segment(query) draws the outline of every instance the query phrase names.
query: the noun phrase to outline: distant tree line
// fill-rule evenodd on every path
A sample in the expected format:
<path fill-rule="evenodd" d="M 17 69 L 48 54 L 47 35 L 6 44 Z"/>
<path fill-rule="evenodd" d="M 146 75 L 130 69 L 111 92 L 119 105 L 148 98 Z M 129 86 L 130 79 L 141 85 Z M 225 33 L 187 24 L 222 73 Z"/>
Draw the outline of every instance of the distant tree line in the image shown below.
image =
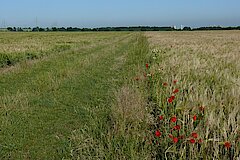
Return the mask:
<path fill-rule="evenodd" d="M 194 28 L 191 30 L 240 30 L 240 26 L 236 27 L 226 27 L 215 26 L 211 27 L 204 27 Z"/>
<path fill-rule="evenodd" d="M 68 32 L 72 32 L 76 31 L 80 32 L 93 31 L 132 31 L 189 31 L 214 30 L 240 30 L 240 26 L 236 27 L 222 27 L 218 26 L 208 27 L 201 27 L 197 28 L 185 27 L 181 29 L 177 29 L 173 27 L 158 27 L 142 26 L 139 26 L 135 27 L 110 27 L 92 28 L 84 28 L 70 27 L 64 28 L 66 27 L 56 28 L 58 27 L 46 28 L 42 28 L 38 27 L 30 28 L 12 27 L 8 27 L 7 29 L 8 31 L 17 32 L 53 32 L 57 31 Z"/>

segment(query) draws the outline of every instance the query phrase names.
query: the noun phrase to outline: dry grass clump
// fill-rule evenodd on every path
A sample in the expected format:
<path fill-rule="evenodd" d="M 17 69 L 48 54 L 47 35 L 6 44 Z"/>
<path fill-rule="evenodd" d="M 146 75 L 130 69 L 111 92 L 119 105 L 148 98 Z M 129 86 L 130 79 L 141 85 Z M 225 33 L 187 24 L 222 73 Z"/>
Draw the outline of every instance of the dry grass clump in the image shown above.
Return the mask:
<path fill-rule="evenodd" d="M 132 122 L 139 122 L 137 121 L 143 122 L 145 118 L 146 114 L 145 108 L 145 104 L 144 100 L 141 96 L 140 93 L 138 93 L 132 89 L 126 86 L 124 86 L 117 92 L 116 97 L 116 106 L 114 107 L 112 112 L 114 117 L 119 117 L 116 119 L 121 119 L 125 121 Z"/>

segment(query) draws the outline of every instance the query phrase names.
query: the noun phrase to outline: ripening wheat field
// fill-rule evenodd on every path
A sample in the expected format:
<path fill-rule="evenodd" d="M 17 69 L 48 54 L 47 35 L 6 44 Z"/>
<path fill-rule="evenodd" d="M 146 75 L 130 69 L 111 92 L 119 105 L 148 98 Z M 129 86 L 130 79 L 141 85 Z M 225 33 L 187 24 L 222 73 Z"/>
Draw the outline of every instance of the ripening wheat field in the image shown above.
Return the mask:
<path fill-rule="evenodd" d="M 62 32 L 44 33 L 0 33 L 0 159 L 240 159 L 240 31 L 211 31 L 205 32 L 106 32 L 66 33 Z"/>
<path fill-rule="evenodd" d="M 151 58 L 152 65 L 149 72 L 153 74 L 151 81 L 152 85 L 151 96 L 151 100 L 154 109 L 157 110 L 159 115 L 164 114 L 171 117 L 176 117 L 180 119 L 173 126 L 173 132 L 171 124 L 164 122 L 155 121 L 155 128 L 159 130 L 163 130 L 163 135 L 177 137 L 179 142 L 173 145 L 164 139 L 159 140 L 168 145 L 163 146 L 159 144 L 158 150 L 165 151 L 165 155 L 159 154 L 160 158 L 169 157 L 176 159 L 238 159 L 240 150 L 240 127 L 240 78 L 240 32 L 236 31 L 216 32 L 191 32 L 149 33 L 146 34 L 149 40 L 152 51 Z M 169 84 L 163 88 L 159 86 L 165 83 Z M 171 85 L 174 80 L 176 84 Z M 166 104 L 165 98 L 169 101 Z M 169 114 L 169 109 L 173 110 Z"/>

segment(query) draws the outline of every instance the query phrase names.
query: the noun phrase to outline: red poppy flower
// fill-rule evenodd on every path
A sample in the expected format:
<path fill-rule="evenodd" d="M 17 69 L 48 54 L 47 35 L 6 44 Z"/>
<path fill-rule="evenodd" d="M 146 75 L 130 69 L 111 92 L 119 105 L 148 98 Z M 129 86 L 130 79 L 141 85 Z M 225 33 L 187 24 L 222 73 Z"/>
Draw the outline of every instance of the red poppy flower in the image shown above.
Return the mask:
<path fill-rule="evenodd" d="M 198 138 L 198 134 L 194 132 L 192 133 L 192 137 L 197 138 Z"/>
<path fill-rule="evenodd" d="M 197 120 L 197 116 L 195 114 L 193 117 L 194 122 L 195 121 Z"/>
<path fill-rule="evenodd" d="M 200 139 L 199 138 L 198 143 L 202 143 L 203 141 L 204 140 Z"/>
<path fill-rule="evenodd" d="M 156 137 L 160 137 L 161 135 L 161 133 L 158 129 L 155 133 Z"/>
<path fill-rule="evenodd" d="M 174 130 L 180 130 L 181 128 L 181 126 L 180 125 L 176 125 L 175 127 L 174 125 Z"/>
<path fill-rule="evenodd" d="M 149 64 L 147 62 L 145 66 L 146 66 L 146 70 L 147 69 L 149 68 Z"/>
<path fill-rule="evenodd" d="M 173 80 L 173 82 L 175 85 L 178 81 L 177 80 Z"/>
<path fill-rule="evenodd" d="M 172 92 L 175 94 L 179 92 L 179 89 L 176 89 Z"/>
<path fill-rule="evenodd" d="M 165 87 L 168 86 L 168 83 L 164 82 L 166 83 L 163 83 L 163 87 L 164 85 Z"/>
<path fill-rule="evenodd" d="M 195 142 L 195 140 L 194 139 L 190 139 L 190 143 L 194 144 Z"/>
<path fill-rule="evenodd" d="M 227 141 L 228 142 L 225 142 L 224 146 L 228 149 L 232 148 L 231 147 L 231 143 Z"/>
<path fill-rule="evenodd" d="M 165 118 L 163 116 L 159 116 L 159 120 L 163 120 Z"/>
<path fill-rule="evenodd" d="M 177 117 L 173 117 L 169 120 L 174 123 L 177 121 Z"/>
<path fill-rule="evenodd" d="M 168 102 L 171 103 L 172 103 L 175 98 L 175 96 L 170 96 L 172 97 L 168 98 Z"/>
<path fill-rule="evenodd" d="M 177 143 L 178 142 L 178 138 L 176 137 L 174 137 L 173 140 L 174 143 Z"/>
<path fill-rule="evenodd" d="M 172 97 L 171 99 L 170 97 L 168 100 L 168 103 L 172 103 L 173 101 Z"/>
<path fill-rule="evenodd" d="M 171 96 L 170 98 L 174 100 L 175 98 L 175 96 Z"/>
<path fill-rule="evenodd" d="M 169 138 L 173 139 L 173 135 L 171 134 L 169 134 Z"/>

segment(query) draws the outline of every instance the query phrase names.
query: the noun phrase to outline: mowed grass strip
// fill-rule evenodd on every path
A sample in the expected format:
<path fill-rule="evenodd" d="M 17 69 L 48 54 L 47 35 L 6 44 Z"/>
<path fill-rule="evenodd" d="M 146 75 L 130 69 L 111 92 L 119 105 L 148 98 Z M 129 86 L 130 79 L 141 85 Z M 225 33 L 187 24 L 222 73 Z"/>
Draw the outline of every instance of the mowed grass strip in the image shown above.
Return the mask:
<path fill-rule="evenodd" d="M 16 72 L 5 73 L 0 76 L 0 117 L 1 121 L 0 140 L 0 159 L 60 159 L 69 157 L 71 150 L 69 141 L 69 137 L 73 130 L 78 129 L 88 124 L 91 118 L 89 111 L 92 111 L 99 107 L 109 107 L 113 97 L 112 96 L 110 90 L 122 84 L 124 80 L 124 76 L 128 70 L 124 70 L 124 61 L 119 64 L 120 57 L 128 53 L 128 49 L 134 41 L 135 34 L 123 33 L 119 34 L 113 33 L 107 33 L 109 38 L 103 38 L 104 43 L 85 50 L 78 49 L 77 44 L 74 50 L 67 51 L 63 54 L 58 54 L 58 56 L 51 56 L 39 62 L 28 65 L 21 64 Z M 123 67 L 116 67 L 116 64 Z M 105 115 L 99 115 L 100 117 Z"/>

